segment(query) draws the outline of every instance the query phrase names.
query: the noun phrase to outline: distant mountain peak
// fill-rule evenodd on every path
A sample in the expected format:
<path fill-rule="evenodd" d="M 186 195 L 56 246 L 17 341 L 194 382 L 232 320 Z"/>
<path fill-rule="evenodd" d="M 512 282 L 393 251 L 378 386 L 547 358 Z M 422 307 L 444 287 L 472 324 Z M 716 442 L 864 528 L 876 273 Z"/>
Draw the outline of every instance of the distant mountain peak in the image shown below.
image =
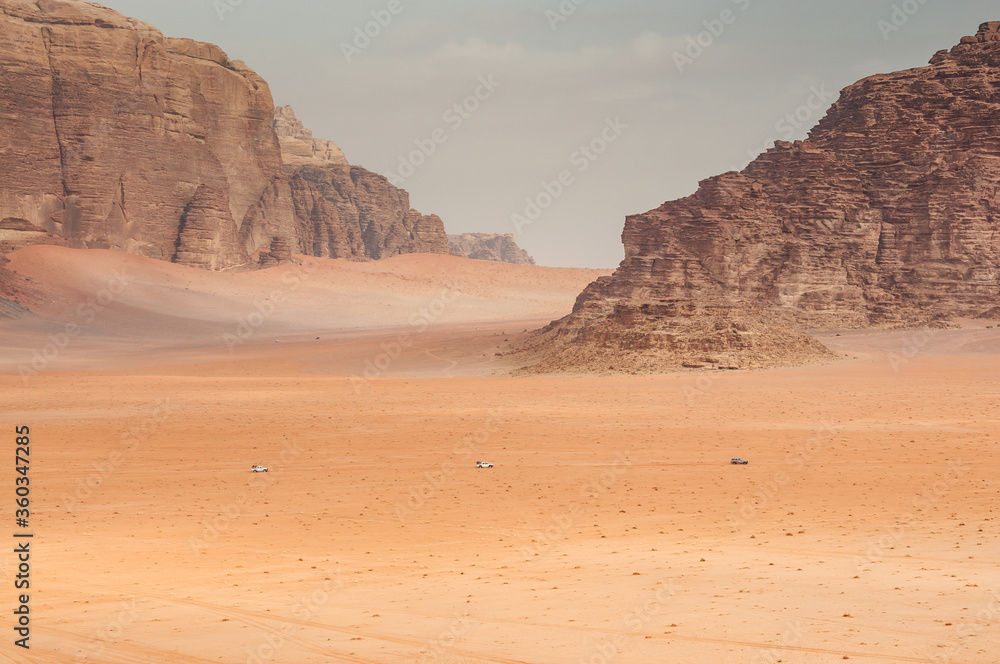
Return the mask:
<path fill-rule="evenodd" d="M 447 236 L 450 249 L 452 255 L 478 260 L 483 260 L 513 264 L 534 265 L 535 261 L 527 252 L 518 246 L 512 234 L 478 233 L 467 233 Z"/>

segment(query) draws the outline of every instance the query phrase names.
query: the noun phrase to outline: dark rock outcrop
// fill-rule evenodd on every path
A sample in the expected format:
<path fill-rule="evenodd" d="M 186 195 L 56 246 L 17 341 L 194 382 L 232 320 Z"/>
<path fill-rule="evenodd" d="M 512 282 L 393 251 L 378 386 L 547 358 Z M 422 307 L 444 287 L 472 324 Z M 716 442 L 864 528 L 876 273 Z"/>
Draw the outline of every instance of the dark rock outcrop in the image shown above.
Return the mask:
<path fill-rule="evenodd" d="M 1000 294 L 1000 22 L 990 22 L 949 51 L 938 52 L 927 67 L 870 77 L 848 87 L 804 142 L 779 143 L 739 173 L 731 172 L 703 181 L 695 194 L 627 219 L 623 235 L 626 257 L 614 275 L 594 282 L 581 294 L 571 315 L 546 327 L 528 345 L 542 365 L 557 368 L 569 348 L 584 359 L 625 351 L 621 364 L 651 370 L 669 369 L 706 358 L 741 367 L 802 362 L 826 355 L 813 341 L 790 331 L 840 327 L 901 326 L 938 322 L 955 316 L 974 316 L 995 306 Z"/>
<path fill-rule="evenodd" d="M 518 246 L 512 234 L 472 233 L 467 233 L 456 235 L 448 235 L 448 241 L 452 255 L 473 259 L 524 265 L 535 265 L 534 259 L 525 251 Z"/>

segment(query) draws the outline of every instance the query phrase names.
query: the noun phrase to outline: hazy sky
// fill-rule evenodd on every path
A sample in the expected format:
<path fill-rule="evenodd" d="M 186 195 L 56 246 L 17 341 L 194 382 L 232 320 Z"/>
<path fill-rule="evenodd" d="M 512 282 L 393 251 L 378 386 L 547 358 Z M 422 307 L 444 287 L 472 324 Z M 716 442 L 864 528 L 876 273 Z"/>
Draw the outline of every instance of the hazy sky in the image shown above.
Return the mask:
<path fill-rule="evenodd" d="M 268 80 L 277 105 L 290 104 L 316 136 L 337 141 L 351 162 L 396 178 L 421 213 L 441 215 L 450 233 L 479 231 L 509 233 L 544 266 L 613 267 L 623 258 L 620 236 L 625 217 L 692 193 L 701 179 L 742 166 L 777 139 L 802 138 L 844 87 L 864 76 L 924 65 L 937 50 L 949 48 L 986 20 L 1000 20 L 1000 5 L 982 0 L 713 0 L 694 2 L 636 0 L 180 0 L 105 0 L 104 5 L 153 24 L 168 36 L 183 36 L 219 44 L 231 58 L 243 60 Z"/>

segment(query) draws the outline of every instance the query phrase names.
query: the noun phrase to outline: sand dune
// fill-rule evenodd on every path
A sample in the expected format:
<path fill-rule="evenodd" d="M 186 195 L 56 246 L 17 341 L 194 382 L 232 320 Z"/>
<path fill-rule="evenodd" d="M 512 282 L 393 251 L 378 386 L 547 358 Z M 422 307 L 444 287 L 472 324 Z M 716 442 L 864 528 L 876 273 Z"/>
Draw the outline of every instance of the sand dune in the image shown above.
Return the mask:
<path fill-rule="evenodd" d="M 611 271 L 498 264 L 449 256 L 412 254 L 376 262 L 353 262 L 299 257 L 298 264 L 245 273 L 213 273 L 115 252 L 39 246 L 13 252 L 8 268 L 29 280 L 45 297 L 31 308 L 36 316 L 0 321 L 3 341 L 0 360 L 16 366 L 32 360 L 34 352 L 52 343 L 50 335 L 63 336 L 70 324 L 72 341 L 45 365 L 47 369 L 101 366 L 126 354 L 131 362 L 143 356 L 175 354 L 194 347 L 201 355 L 226 357 L 238 350 L 264 343 L 313 340 L 351 331 L 389 329 L 420 336 L 430 328 L 446 326 L 470 329 L 503 321 L 522 321 L 521 329 L 538 326 L 569 312 L 578 293 L 592 280 Z"/>
<path fill-rule="evenodd" d="M 143 317 L 179 319 L 192 322 L 229 323 L 260 310 L 267 314 L 266 328 L 331 330 L 386 327 L 408 325 L 412 317 L 426 307 L 430 312 L 423 316 L 435 324 L 534 318 L 563 315 L 586 284 L 611 270 L 564 269 L 502 264 L 431 254 L 409 254 L 382 261 L 356 262 L 298 257 L 298 264 L 245 273 L 214 273 L 110 251 L 86 251 L 44 246 L 21 249 L 11 255 L 10 269 L 37 282 L 55 295 L 42 313 L 66 319 L 71 310 L 110 291 L 113 297 L 106 315 L 137 330 L 146 322 Z"/>

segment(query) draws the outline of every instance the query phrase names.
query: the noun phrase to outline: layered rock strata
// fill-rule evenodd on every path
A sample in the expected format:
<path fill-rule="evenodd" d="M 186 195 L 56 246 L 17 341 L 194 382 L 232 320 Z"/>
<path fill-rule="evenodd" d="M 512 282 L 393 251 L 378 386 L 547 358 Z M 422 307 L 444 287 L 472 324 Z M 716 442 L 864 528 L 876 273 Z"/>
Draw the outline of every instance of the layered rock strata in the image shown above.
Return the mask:
<path fill-rule="evenodd" d="M 406 253 L 448 253 L 448 244 L 443 223 L 436 215 L 425 216 L 410 208 L 408 193 L 395 187 L 384 177 L 358 166 L 303 166 L 288 166 L 298 233 L 304 252 L 313 256 L 348 259 L 383 259 Z"/>
<path fill-rule="evenodd" d="M 557 366 L 569 347 L 584 358 L 625 351 L 624 365 L 670 368 L 714 359 L 739 366 L 795 363 L 826 355 L 807 338 L 790 336 L 788 331 L 826 328 L 915 325 L 982 313 L 996 306 L 1000 292 L 1000 22 L 991 22 L 950 50 L 938 52 L 926 67 L 870 77 L 848 87 L 804 142 L 780 142 L 744 169 L 704 180 L 695 194 L 626 220 L 623 236 L 626 257 L 613 276 L 597 280 L 581 294 L 571 315 L 546 327 L 529 345 L 538 363 Z M 759 324 L 746 326 L 747 315 Z"/>
<path fill-rule="evenodd" d="M 72 247 L 112 249 L 199 266 L 226 269 L 253 265 L 256 254 L 279 236 L 295 245 L 295 221 L 277 138 L 272 128 L 273 102 L 267 84 L 240 61 L 230 60 L 218 47 L 185 39 L 166 38 L 153 27 L 96 4 L 58 0 L 0 0 L 0 31 L 5 45 L 0 54 L 4 81 L 0 89 L 0 113 L 4 128 L 0 164 L 0 219 L 21 219 L 34 227 L 18 232 L 57 235 Z"/>
<path fill-rule="evenodd" d="M 288 107 L 275 109 L 268 84 L 239 60 L 230 60 L 218 47 L 185 39 L 166 38 L 153 27 L 98 5 L 75 0 L 0 0 L 0 70 L 4 71 L 0 93 L 0 253 L 36 243 L 61 243 L 72 247 L 112 249 L 211 270 L 251 269 L 287 260 L 295 253 L 362 259 L 383 258 L 410 252 L 449 253 L 441 219 L 411 211 L 407 193 L 391 186 L 383 177 L 349 164 L 335 143 L 313 137 Z"/>
<path fill-rule="evenodd" d="M 287 105 L 275 108 L 274 128 L 280 143 L 284 164 L 291 165 L 311 164 L 316 165 L 334 164 L 339 165 L 349 165 L 342 150 L 332 141 L 315 138 L 311 130 L 307 129 L 296 116 L 291 106 Z"/>
<path fill-rule="evenodd" d="M 312 138 L 312 132 L 304 128 L 289 105 L 275 109 L 275 130 L 283 138 L 280 143 L 293 199 L 297 233 L 303 252 L 314 256 L 347 259 L 382 259 L 406 253 L 450 253 L 442 219 L 433 215 L 425 216 L 410 208 L 409 193 L 392 185 L 387 178 L 358 166 L 349 165 L 338 148 L 330 142 Z"/>

